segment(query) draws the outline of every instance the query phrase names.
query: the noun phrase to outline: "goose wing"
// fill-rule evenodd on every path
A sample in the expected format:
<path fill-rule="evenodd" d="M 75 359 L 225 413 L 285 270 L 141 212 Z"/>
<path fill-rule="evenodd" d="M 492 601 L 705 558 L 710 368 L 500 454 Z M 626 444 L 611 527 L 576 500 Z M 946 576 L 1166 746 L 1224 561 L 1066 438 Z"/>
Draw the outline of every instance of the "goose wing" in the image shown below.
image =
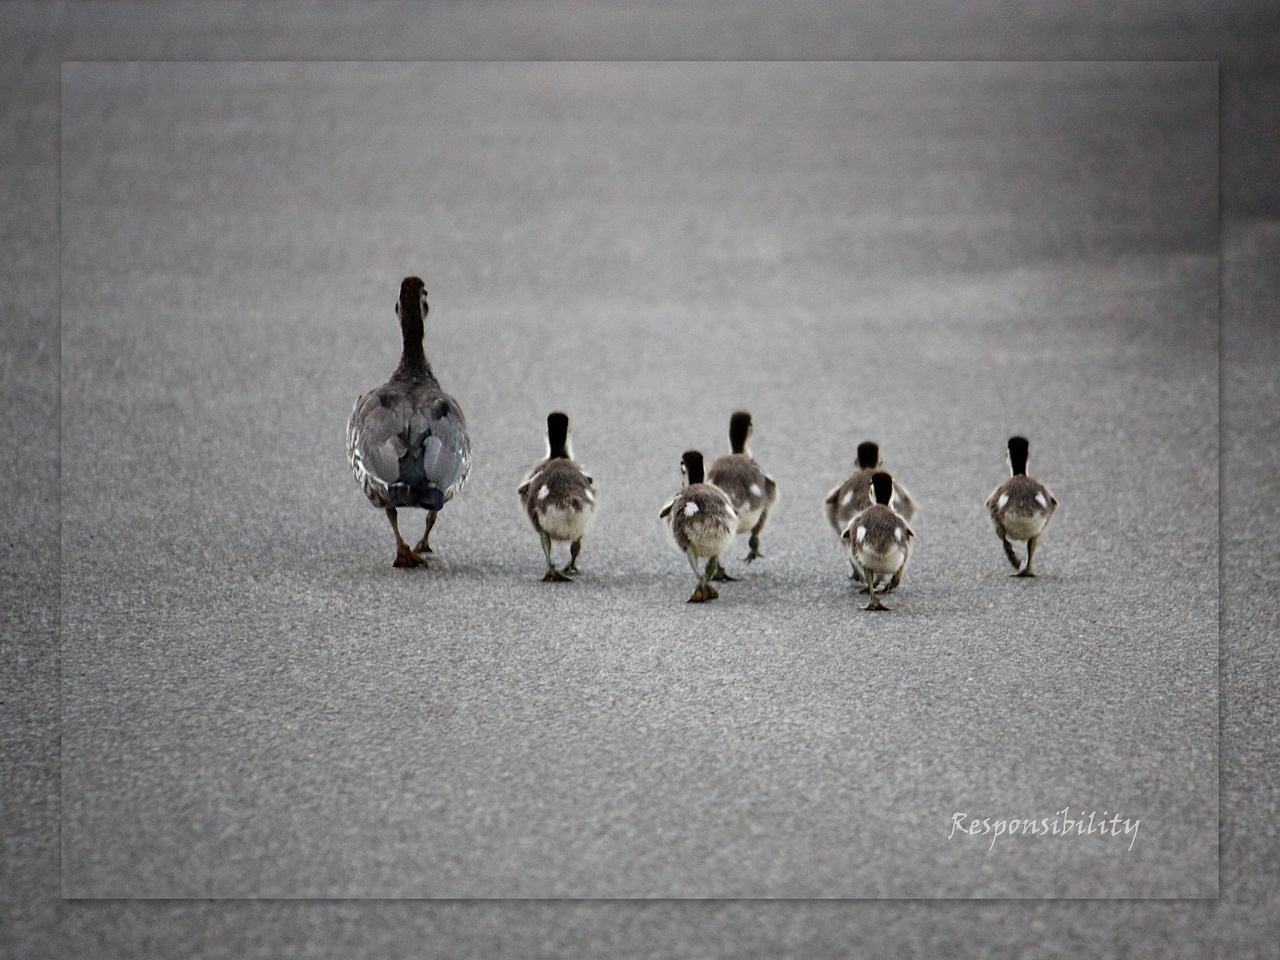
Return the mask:
<path fill-rule="evenodd" d="M 380 497 L 389 506 L 421 506 L 437 510 L 463 486 L 470 469 L 470 444 L 462 413 L 453 399 L 432 386 L 406 388 L 396 384 L 388 384 L 359 398 L 348 426 L 348 456 L 354 473 L 376 503 Z"/>
<path fill-rule="evenodd" d="M 414 482 L 420 469 L 421 479 L 442 491 L 445 500 L 450 499 L 465 483 L 470 467 L 470 441 L 462 411 L 452 398 L 435 387 L 424 385 L 415 390 L 404 433 L 409 451 L 414 455 L 407 482 Z M 402 477 L 405 468 L 402 463 Z"/>

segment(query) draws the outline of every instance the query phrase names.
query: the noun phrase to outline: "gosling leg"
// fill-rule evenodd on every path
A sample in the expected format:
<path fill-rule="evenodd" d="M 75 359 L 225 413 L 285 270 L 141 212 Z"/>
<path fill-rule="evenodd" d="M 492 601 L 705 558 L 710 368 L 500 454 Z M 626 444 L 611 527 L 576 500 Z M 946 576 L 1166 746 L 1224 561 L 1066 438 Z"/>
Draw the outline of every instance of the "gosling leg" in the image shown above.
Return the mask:
<path fill-rule="evenodd" d="M 580 572 L 576 562 L 582 546 L 582 537 L 571 542 L 570 551 L 570 562 L 562 569 L 562 573 L 569 574 Z"/>
<path fill-rule="evenodd" d="M 997 534 L 1001 540 L 1007 557 L 1012 566 L 1017 569 L 1022 565 L 1011 543 L 1006 536 L 1006 531 L 1002 524 L 997 524 L 996 529 Z"/>
<path fill-rule="evenodd" d="M 542 580 L 549 582 L 569 582 L 571 578 L 556 568 L 552 558 L 552 542 L 550 536 L 544 531 L 539 531 L 542 545 L 547 564 L 547 570 Z"/>
<path fill-rule="evenodd" d="M 720 570 L 718 558 L 713 556 L 708 559 L 703 576 L 703 589 L 704 599 L 711 600 L 719 597 L 718 591 L 712 586 L 710 582 Z"/>
<path fill-rule="evenodd" d="M 705 593 L 704 575 L 702 570 L 698 567 L 697 558 L 691 550 L 686 552 L 686 557 L 697 579 L 697 584 L 693 592 L 686 602 L 693 603 L 700 603 L 708 599 Z"/>
<path fill-rule="evenodd" d="M 1037 575 L 1033 572 L 1032 562 L 1038 538 L 1034 536 L 1028 540 L 1028 555 L 1026 565 L 1016 576 L 1025 577 L 1033 577 Z"/>
<path fill-rule="evenodd" d="M 765 525 L 769 512 L 767 507 L 762 513 L 758 521 L 752 530 L 749 540 L 749 553 L 744 559 L 749 563 L 764 555 L 759 551 L 760 535 Z"/>
<path fill-rule="evenodd" d="M 882 590 L 882 594 L 888 593 L 894 591 L 901 583 L 905 569 L 905 562 L 894 574 L 890 580 L 889 584 Z"/>
<path fill-rule="evenodd" d="M 712 579 L 718 582 L 737 582 L 740 578 L 729 575 L 722 565 L 720 565 L 717 558 Z"/>
<path fill-rule="evenodd" d="M 866 578 L 868 586 L 868 591 L 870 595 L 870 603 L 864 609 L 868 611 L 889 610 L 881 601 L 875 590 L 875 576 L 868 571 Z"/>

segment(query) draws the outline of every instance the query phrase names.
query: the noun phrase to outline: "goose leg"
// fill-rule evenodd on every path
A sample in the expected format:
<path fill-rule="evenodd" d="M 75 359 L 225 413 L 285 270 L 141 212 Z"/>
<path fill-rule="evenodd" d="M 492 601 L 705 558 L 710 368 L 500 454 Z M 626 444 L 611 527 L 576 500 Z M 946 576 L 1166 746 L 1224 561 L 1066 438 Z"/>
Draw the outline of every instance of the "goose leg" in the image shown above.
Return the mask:
<path fill-rule="evenodd" d="M 547 564 L 547 570 L 542 580 L 552 582 L 562 582 L 571 581 L 570 577 L 556 568 L 552 559 L 552 542 L 550 536 L 544 531 L 539 530 L 540 537 Z"/>
<path fill-rule="evenodd" d="M 396 538 L 397 550 L 393 566 L 398 567 L 428 567 L 427 560 L 415 554 L 403 539 L 398 528 L 398 516 L 395 507 L 387 507 L 385 511 Z"/>
<path fill-rule="evenodd" d="M 1038 537 L 1033 537 L 1028 540 L 1028 555 L 1026 565 L 1016 576 L 1025 577 L 1032 577 L 1036 576 L 1032 567 L 1032 562 Z"/>
<path fill-rule="evenodd" d="M 571 542 L 570 551 L 570 562 L 561 571 L 567 574 L 580 572 L 577 566 L 577 561 L 582 545 L 582 537 Z"/>
<path fill-rule="evenodd" d="M 424 532 L 422 537 L 418 543 L 413 547 L 413 552 L 420 554 L 433 552 L 428 542 L 430 533 L 438 517 L 438 511 L 428 510 L 426 520 Z"/>

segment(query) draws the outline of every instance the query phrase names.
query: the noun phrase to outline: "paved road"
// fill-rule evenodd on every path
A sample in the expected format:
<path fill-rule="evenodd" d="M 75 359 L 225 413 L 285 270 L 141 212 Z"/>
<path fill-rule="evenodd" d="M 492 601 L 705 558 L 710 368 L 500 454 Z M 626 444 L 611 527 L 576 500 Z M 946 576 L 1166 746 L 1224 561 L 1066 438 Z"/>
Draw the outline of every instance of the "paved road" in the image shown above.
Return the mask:
<path fill-rule="evenodd" d="M 68 65 L 63 76 L 63 889 L 73 897 L 617 897 L 1214 896 L 1217 889 L 1217 75 L 1212 65 L 466 64 L 433 65 Z M 399 349 L 392 308 L 399 278 L 415 272 L 431 290 L 427 351 L 473 425 L 474 482 L 441 516 L 431 572 L 393 571 L 386 522 L 363 501 L 343 462 L 342 429 L 354 397 L 387 376 Z M 690 576 L 656 521 L 684 449 L 723 450 L 728 413 L 741 405 L 756 415 L 755 450 L 783 491 L 758 562 L 712 606 L 686 607 Z M 889 616 L 863 615 L 820 505 L 869 436 L 923 504 L 917 556 Z M 513 487 L 541 450 L 541 421 L 553 407 L 571 412 L 577 450 L 603 489 L 602 516 L 575 585 L 539 583 L 540 549 L 518 511 Z M 1016 430 L 1032 437 L 1033 466 L 1064 504 L 1038 557 L 1040 580 L 1011 581 L 980 503 L 1003 474 L 1003 441 Z M 1063 807 L 1142 820 L 1132 851 L 1121 839 L 948 838 L 951 815 L 1049 818 Z"/>

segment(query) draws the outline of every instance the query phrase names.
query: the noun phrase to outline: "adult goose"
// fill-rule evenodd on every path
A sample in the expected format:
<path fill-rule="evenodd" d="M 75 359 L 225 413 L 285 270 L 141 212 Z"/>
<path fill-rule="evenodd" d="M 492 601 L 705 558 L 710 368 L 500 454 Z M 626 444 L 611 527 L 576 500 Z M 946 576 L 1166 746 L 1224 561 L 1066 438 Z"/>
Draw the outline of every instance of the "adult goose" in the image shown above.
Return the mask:
<path fill-rule="evenodd" d="M 443 506 L 462 489 L 470 470 L 470 443 L 463 414 L 456 401 L 441 389 L 423 350 L 424 319 L 428 312 L 427 295 L 422 279 L 412 275 L 403 280 L 396 309 L 401 328 L 403 345 L 400 363 L 386 383 L 358 398 L 347 427 L 347 454 L 354 475 L 371 504 L 384 510 L 396 539 L 395 567 L 426 567 L 430 533 Z M 400 534 L 397 510 L 409 507 L 426 510 L 425 532 L 412 550 Z"/>

